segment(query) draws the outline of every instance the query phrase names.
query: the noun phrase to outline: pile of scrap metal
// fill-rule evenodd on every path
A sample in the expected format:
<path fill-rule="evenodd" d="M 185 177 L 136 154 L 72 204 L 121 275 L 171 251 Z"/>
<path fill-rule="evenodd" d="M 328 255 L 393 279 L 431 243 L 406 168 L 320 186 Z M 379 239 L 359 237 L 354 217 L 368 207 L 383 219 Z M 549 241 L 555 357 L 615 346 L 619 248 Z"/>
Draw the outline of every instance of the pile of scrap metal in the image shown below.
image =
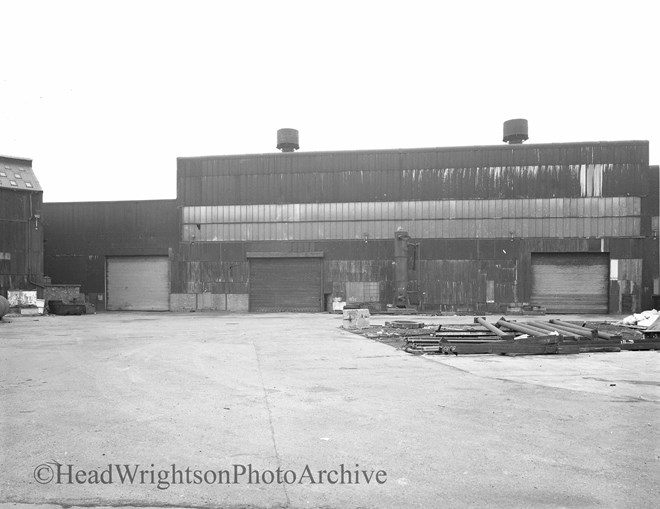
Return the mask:
<path fill-rule="evenodd" d="M 508 320 L 503 317 L 494 324 L 487 322 L 484 318 L 478 317 L 473 320 L 479 327 L 472 327 L 468 330 L 449 330 L 438 327 L 437 331 L 428 335 L 416 335 L 407 337 L 404 350 L 413 354 L 489 354 L 512 355 L 555 354 L 575 354 L 589 352 L 618 352 L 622 350 L 651 350 L 660 349 L 660 340 L 653 338 L 636 341 L 625 339 L 619 334 L 613 334 L 555 319 L 547 321 L 533 321 L 519 322 Z"/>

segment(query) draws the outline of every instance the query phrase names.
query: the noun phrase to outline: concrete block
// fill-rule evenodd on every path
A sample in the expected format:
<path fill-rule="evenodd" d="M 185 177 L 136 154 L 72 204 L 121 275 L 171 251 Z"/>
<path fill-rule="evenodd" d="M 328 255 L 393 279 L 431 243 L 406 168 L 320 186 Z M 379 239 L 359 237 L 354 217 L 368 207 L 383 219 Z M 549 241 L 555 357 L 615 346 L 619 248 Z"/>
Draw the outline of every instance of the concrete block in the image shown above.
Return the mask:
<path fill-rule="evenodd" d="M 213 293 L 204 293 L 198 294 L 197 303 L 197 310 L 202 311 L 226 311 L 226 298 L 225 294 L 211 294 Z"/>
<path fill-rule="evenodd" d="M 249 294 L 227 294 L 227 311 L 236 312 L 249 312 Z"/>
<path fill-rule="evenodd" d="M 212 293 L 198 293 L 196 296 L 196 309 L 199 311 L 208 310 L 212 310 Z"/>
<path fill-rule="evenodd" d="M 197 299 L 195 294 L 170 294 L 170 310 L 175 312 L 188 311 L 196 310 L 196 303 Z"/>
<path fill-rule="evenodd" d="M 213 310 L 218 311 L 227 311 L 227 298 L 226 294 L 212 294 L 212 304 Z"/>
<path fill-rule="evenodd" d="M 20 308 L 20 314 L 23 315 L 39 315 L 43 313 L 43 307 L 40 312 L 39 308 L 35 307 L 29 307 L 25 308 Z"/>
<path fill-rule="evenodd" d="M 370 313 L 368 309 L 343 309 L 343 328 L 348 329 L 353 329 L 357 328 L 359 329 L 368 328 L 370 325 Z"/>
<path fill-rule="evenodd" d="M 37 291 L 10 290 L 6 293 L 8 294 L 7 299 L 9 303 L 10 307 L 16 307 L 37 306 Z"/>

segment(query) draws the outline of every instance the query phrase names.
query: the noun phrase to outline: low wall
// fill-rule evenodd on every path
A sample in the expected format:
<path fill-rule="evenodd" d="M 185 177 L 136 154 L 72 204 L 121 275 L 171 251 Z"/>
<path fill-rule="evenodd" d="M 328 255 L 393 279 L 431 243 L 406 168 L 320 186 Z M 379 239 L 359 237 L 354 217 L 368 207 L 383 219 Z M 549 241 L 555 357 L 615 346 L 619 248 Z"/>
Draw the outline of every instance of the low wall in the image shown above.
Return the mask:
<path fill-rule="evenodd" d="M 240 312 L 248 312 L 249 308 L 249 298 L 248 294 L 223 294 L 201 293 L 195 293 L 191 294 L 170 294 L 170 311 L 178 312 L 185 311 L 217 311 Z"/>

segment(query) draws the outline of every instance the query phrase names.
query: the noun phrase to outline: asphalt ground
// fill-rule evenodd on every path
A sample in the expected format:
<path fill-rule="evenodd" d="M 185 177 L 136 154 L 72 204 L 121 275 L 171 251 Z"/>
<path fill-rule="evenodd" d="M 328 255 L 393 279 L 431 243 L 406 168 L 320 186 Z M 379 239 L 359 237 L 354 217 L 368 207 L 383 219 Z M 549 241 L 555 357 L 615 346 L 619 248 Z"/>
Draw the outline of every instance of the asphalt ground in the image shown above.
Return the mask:
<path fill-rule="evenodd" d="M 545 356 L 412 356 L 392 347 L 342 330 L 342 315 L 296 314 L 109 313 L 83 316 L 13 318 L 0 323 L 0 507 L 72 507 L 347 508 L 574 507 L 657 508 L 660 492 L 660 357 L 657 351 Z M 407 318 L 440 324 L 471 323 L 472 317 L 415 317 Z M 392 317 L 374 316 L 371 323 L 383 323 Z"/>

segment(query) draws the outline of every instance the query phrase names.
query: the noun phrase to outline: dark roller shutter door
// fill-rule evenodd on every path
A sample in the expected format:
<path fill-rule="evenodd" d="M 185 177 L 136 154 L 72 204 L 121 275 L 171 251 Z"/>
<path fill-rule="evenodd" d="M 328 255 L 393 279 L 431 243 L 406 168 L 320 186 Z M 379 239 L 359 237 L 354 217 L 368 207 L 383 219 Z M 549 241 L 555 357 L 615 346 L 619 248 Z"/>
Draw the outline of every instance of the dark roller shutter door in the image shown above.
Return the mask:
<path fill-rule="evenodd" d="M 259 312 L 317 312 L 322 311 L 322 285 L 321 258 L 256 258 L 250 260 L 250 311 Z"/>
<path fill-rule="evenodd" d="M 108 257 L 107 262 L 107 310 L 162 311 L 169 311 L 169 259 L 165 256 L 138 256 L 136 257 Z"/>
<path fill-rule="evenodd" d="M 544 306 L 549 313 L 577 313 L 604 314 L 608 313 L 609 277 L 609 255 L 605 253 L 532 253 L 532 287 L 531 304 Z"/>

